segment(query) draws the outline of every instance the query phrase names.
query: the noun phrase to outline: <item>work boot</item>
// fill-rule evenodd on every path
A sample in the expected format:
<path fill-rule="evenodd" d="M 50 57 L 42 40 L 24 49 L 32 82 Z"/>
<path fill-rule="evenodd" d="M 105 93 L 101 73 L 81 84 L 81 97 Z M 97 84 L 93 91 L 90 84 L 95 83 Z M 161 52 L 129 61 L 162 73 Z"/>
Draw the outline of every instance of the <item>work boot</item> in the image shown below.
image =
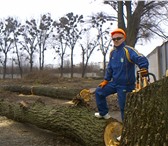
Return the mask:
<path fill-rule="evenodd" d="M 95 117 L 100 118 L 108 119 L 112 117 L 107 113 L 106 115 L 102 116 L 97 112 L 96 114 L 95 112 Z"/>

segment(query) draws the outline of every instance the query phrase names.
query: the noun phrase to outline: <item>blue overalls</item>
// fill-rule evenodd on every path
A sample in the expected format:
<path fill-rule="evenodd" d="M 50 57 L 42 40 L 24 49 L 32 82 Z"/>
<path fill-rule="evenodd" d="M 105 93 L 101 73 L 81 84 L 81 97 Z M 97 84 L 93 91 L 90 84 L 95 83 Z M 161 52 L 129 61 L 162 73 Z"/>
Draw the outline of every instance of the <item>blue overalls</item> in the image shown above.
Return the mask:
<path fill-rule="evenodd" d="M 111 94 L 117 93 L 118 97 L 118 103 L 120 108 L 122 121 L 124 118 L 124 111 L 126 99 L 126 96 L 127 92 L 130 92 L 135 89 L 135 63 L 141 70 L 141 68 L 145 68 L 148 69 L 148 65 L 149 65 L 147 58 L 142 55 L 138 54 L 139 53 L 132 49 L 127 46 L 130 56 L 130 58 L 133 63 L 129 62 L 126 56 L 126 53 L 124 49 L 125 45 L 125 42 L 123 42 L 120 46 L 116 47 L 112 53 L 111 54 L 109 62 L 107 67 L 106 72 L 104 79 L 110 82 L 104 87 L 102 89 L 101 87 L 97 87 L 95 94 L 96 98 L 96 102 L 98 109 L 100 115 L 103 116 L 107 114 L 108 112 L 108 107 L 106 99 L 107 96 Z"/>

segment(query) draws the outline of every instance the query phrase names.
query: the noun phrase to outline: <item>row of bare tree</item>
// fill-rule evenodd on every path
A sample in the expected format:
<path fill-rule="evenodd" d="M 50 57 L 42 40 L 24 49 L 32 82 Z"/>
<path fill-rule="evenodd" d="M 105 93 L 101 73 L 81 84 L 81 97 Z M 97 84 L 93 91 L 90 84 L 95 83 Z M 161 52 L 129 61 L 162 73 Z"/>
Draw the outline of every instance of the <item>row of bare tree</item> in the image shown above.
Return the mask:
<path fill-rule="evenodd" d="M 84 77 L 89 60 L 93 52 L 96 48 L 102 52 L 103 59 L 104 65 L 104 72 L 106 65 L 106 56 L 109 49 L 111 45 L 111 39 L 109 35 L 110 28 L 103 26 L 107 26 L 107 22 L 111 26 L 113 21 L 118 21 L 118 27 L 123 28 L 127 33 L 127 44 L 134 47 L 138 40 L 143 39 L 150 39 L 154 33 L 163 38 L 167 40 L 167 36 L 163 30 L 162 27 L 165 21 L 167 21 L 167 12 L 168 1 L 139 1 L 135 2 L 129 1 L 115 1 L 105 0 L 104 3 L 109 5 L 118 13 L 114 13 L 114 16 L 109 16 L 102 12 L 98 13 L 93 16 L 88 16 L 88 18 L 84 18 L 83 15 L 78 15 L 71 12 L 62 17 L 58 20 L 54 20 L 49 13 L 41 16 L 39 21 L 34 19 L 26 20 L 24 24 L 23 24 L 16 19 L 11 17 L 0 21 L 0 62 L 3 68 L 3 78 L 5 79 L 7 64 L 10 55 L 11 60 L 19 67 L 21 78 L 22 76 L 22 68 L 25 64 L 29 64 L 30 70 L 31 72 L 35 64 L 35 60 L 37 60 L 36 55 L 38 55 L 39 69 L 43 71 L 45 63 L 44 60 L 46 51 L 48 51 L 53 48 L 55 52 L 55 58 L 60 58 L 60 69 L 61 77 L 63 73 L 64 63 L 68 55 L 70 55 L 71 69 L 71 77 L 73 77 L 74 63 L 74 52 L 75 48 L 80 46 L 82 53 L 82 77 Z M 96 32 L 95 38 L 91 39 L 88 38 L 89 32 L 95 28 Z M 67 53 L 69 48 L 70 54 Z"/>
<path fill-rule="evenodd" d="M 44 61 L 46 51 L 50 51 L 50 49 L 55 49 L 55 58 L 59 57 L 61 61 L 60 64 L 60 71 L 62 77 L 64 65 L 64 61 L 69 54 L 67 54 L 67 49 L 70 49 L 71 63 L 71 77 L 73 77 L 73 69 L 74 65 L 73 61 L 74 57 L 74 50 L 77 45 L 81 48 L 82 52 L 83 78 L 88 64 L 88 61 L 94 49 L 100 44 L 100 40 L 105 40 L 103 44 L 101 42 L 101 47 L 105 48 L 104 47 L 105 43 L 110 41 L 110 39 L 107 39 L 108 31 L 109 28 L 102 29 L 103 25 L 107 22 L 107 17 L 103 13 L 99 13 L 95 16 L 89 18 L 88 22 L 84 21 L 83 15 L 76 15 L 71 12 L 62 17 L 57 21 L 55 21 L 52 19 L 50 14 L 45 14 L 41 16 L 40 21 L 33 19 L 29 20 L 26 20 L 25 24 L 21 24 L 17 19 L 10 17 L 0 22 L 0 61 L 3 67 L 3 77 L 5 79 L 8 56 L 13 59 L 11 61 L 18 65 L 22 77 L 22 67 L 27 63 L 30 67 L 30 71 L 34 70 L 33 69 L 35 60 L 36 60 L 35 56 L 38 55 L 39 69 L 43 71 L 45 62 Z M 87 40 L 86 44 L 82 43 L 81 39 L 85 39 L 83 37 L 86 31 L 88 33 L 95 26 L 99 34 L 94 40 Z M 106 46 L 106 49 L 108 49 L 108 46 Z"/>

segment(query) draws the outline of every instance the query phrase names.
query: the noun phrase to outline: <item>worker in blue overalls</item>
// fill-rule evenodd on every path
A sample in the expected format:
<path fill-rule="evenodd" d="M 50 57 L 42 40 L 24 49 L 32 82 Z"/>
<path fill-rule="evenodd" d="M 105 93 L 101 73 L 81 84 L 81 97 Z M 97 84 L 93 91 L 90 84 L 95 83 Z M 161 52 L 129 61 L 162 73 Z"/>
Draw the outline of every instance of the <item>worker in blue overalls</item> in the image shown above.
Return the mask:
<path fill-rule="evenodd" d="M 121 118 L 123 121 L 124 117 L 124 110 L 126 99 L 126 93 L 131 91 L 135 89 L 135 79 L 136 81 L 135 72 L 135 65 L 137 65 L 140 69 L 145 70 L 147 74 L 148 72 L 148 66 L 149 64 L 147 58 L 141 54 L 131 47 L 126 45 L 126 33 L 121 29 L 119 28 L 110 33 L 114 44 L 114 49 L 111 51 L 110 56 L 109 63 L 108 63 L 104 79 L 99 85 L 96 90 L 95 94 L 96 98 L 96 102 L 98 110 L 97 114 L 96 112 L 94 117 L 108 119 L 111 117 L 108 112 L 108 108 L 106 100 L 106 97 L 111 94 L 117 93 L 119 106 L 121 113 Z M 130 57 L 128 60 L 128 54 L 126 54 L 126 50 L 128 50 L 129 56 Z"/>

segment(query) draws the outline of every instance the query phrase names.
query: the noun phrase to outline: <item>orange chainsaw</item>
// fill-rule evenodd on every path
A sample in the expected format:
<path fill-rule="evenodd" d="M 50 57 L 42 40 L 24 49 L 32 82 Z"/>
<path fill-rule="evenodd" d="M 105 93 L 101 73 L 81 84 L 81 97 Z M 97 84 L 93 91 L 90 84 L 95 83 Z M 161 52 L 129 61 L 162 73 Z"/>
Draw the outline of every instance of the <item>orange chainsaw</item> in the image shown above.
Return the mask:
<path fill-rule="evenodd" d="M 145 87 L 150 84 L 150 76 L 152 76 L 155 83 L 156 79 L 156 76 L 152 73 L 147 72 L 147 70 L 138 70 L 136 74 L 136 83 L 135 90 L 132 92 L 137 92 L 141 89 Z"/>

